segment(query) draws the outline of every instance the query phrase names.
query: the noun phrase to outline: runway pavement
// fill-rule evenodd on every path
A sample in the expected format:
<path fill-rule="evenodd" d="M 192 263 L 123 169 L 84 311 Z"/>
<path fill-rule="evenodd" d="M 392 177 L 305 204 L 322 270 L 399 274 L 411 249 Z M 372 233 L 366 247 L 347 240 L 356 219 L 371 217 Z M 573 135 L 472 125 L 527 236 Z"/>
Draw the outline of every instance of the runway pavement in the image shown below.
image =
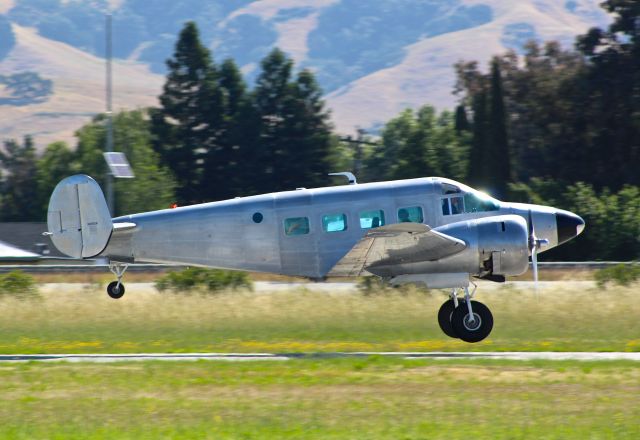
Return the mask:
<path fill-rule="evenodd" d="M 143 361 L 194 361 L 203 360 L 239 362 L 244 361 L 285 361 L 295 359 L 324 359 L 349 358 L 375 356 L 396 357 L 408 359 L 491 359 L 514 360 L 559 360 L 592 361 L 621 360 L 640 361 L 640 353 L 618 352 L 427 352 L 337 352 L 335 353 L 282 353 L 278 354 L 268 353 L 187 353 L 181 354 L 169 353 L 131 354 L 84 354 L 0 355 L 0 363 L 31 362 L 80 362 L 101 363 Z"/>

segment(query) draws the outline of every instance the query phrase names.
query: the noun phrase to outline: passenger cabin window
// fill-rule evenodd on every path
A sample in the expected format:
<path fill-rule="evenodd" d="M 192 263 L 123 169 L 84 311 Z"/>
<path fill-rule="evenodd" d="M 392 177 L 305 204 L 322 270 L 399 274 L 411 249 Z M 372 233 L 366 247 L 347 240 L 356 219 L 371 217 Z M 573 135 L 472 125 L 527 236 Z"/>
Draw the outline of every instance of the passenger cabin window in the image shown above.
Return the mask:
<path fill-rule="evenodd" d="M 361 229 L 367 229 L 379 227 L 384 225 L 385 223 L 384 211 L 380 210 L 375 210 L 371 211 L 364 211 L 359 213 L 360 221 L 360 225 Z"/>
<path fill-rule="evenodd" d="M 309 218 L 305 217 L 286 218 L 284 222 L 285 234 L 288 236 L 304 235 L 309 233 L 310 230 L 309 225 Z"/>
<path fill-rule="evenodd" d="M 410 207 L 400 208 L 398 211 L 398 222 L 402 223 L 405 222 L 423 223 L 423 213 L 422 208 L 418 206 Z"/>
<path fill-rule="evenodd" d="M 336 232 L 343 231 L 347 229 L 347 219 L 345 214 L 331 214 L 327 215 L 323 215 L 322 220 L 323 228 L 325 232 Z"/>

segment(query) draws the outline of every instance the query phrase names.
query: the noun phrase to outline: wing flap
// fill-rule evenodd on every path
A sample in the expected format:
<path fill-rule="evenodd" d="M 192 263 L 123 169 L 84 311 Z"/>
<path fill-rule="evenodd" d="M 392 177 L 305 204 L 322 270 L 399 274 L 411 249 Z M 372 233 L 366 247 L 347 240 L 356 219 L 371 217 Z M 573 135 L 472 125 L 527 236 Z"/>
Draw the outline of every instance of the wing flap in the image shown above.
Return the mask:
<path fill-rule="evenodd" d="M 435 261 L 455 254 L 467 248 L 464 241 L 433 230 L 428 225 L 413 223 L 400 223 L 372 229 L 333 267 L 328 276 L 359 276 L 366 270 L 381 266 L 386 266 L 426 261 Z"/>

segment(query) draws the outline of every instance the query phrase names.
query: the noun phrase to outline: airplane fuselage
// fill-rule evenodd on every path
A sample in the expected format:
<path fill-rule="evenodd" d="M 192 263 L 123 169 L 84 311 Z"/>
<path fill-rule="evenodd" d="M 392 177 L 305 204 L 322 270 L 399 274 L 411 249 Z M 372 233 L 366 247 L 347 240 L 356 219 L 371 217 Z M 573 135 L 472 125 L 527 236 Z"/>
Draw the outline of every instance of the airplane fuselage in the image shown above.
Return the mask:
<path fill-rule="evenodd" d="M 538 237 L 546 239 L 548 244 L 541 250 L 549 249 L 577 235 L 584 223 L 572 213 L 544 206 L 500 202 L 455 181 L 439 178 L 415 179 L 299 190 L 260 195 L 118 217 L 113 220 L 114 224 L 131 223 L 136 227 L 116 229 L 101 255 L 123 263 L 138 262 L 172 263 L 264 272 L 318 278 L 326 277 L 335 265 L 371 228 L 403 222 L 421 223 L 465 241 L 469 247 L 462 253 L 436 261 L 426 261 L 396 267 L 390 272 L 375 273 L 384 276 L 426 273 L 465 273 L 469 275 L 482 275 L 491 252 L 501 252 L 504 267 L 516 261 L 508 275 L 525 272 L 527 268 L 528 250 L 520 245 L 527 218 L 531 216 Z M 493 234 L 496 229 L 497 248 L 484 249 L 479 236 L 488 231 Z M 525 220 L 524 227 L 513 221 L 514 214 Z M 510 221 L 493 224 L 493 218 L 498 220 L 503 217 Z M 473 223 L 478 223 L 478 228 L 468 228 Z M 510 234 L 501 239 L 499 233 Z M 518 246 L 509 245 L 517 240 Z"/>

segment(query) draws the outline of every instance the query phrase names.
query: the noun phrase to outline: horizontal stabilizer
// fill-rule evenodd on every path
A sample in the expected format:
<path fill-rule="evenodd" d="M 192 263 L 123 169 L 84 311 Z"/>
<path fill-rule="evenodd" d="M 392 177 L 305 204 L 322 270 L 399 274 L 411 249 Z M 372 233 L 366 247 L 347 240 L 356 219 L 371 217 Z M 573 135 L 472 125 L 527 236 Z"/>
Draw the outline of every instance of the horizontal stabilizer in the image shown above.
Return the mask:
<path fill-rule="evenodd" d="M 87 175 L 74 175 L 63 180 L 56 186 L 50 199 L 47 218 L 48 232 L 55 246 L 62 252 L 74 258 L 90 258 L 99 254 L 106 248 L 113 230 L 113 225 L 107 204 L 100 187 L 96 181 Z"/>
<path fill-rule="evenodd" d="M 135 223 L 129 222 L 121 222 L 119 223 L 113 223 L 113 230 L 117 232 L 120 231 L 126 231 L 130 230 L 135 229 L 137 225 Z"/>
<path fill-rule="evenodd" d="M 458 239 L 433 230 L 428 225 L 413 223 L 399 223 L 371 229 L 332 269 L 327 276 L 358 276 L 367 270 L 375 274 L 375 267 L 396 265 L 427 261 L 435 261 L 459 253 L 467 247 L 464 241 Z"/>

